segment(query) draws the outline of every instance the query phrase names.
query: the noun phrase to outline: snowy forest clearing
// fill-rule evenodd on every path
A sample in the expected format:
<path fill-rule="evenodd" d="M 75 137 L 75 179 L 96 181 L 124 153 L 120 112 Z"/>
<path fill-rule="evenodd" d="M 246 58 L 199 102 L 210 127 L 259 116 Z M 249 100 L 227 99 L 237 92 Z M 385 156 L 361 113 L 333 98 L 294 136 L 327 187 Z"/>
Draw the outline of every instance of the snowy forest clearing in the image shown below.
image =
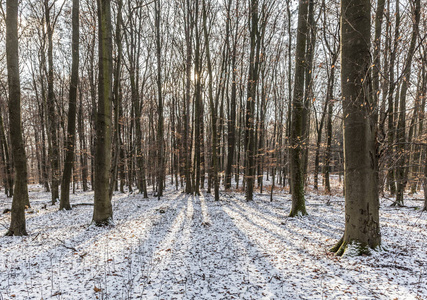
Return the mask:
<path fill-rule="evenodd" d="M 344 229 L 344 198 L 307 194 L 307 208 L 309 216 L 301 218 L 287 218 L 291 203 L 289 194 L 276 195 L 273 203 L 267 194 L 256 194 L 254 202 L 246 202 L 240 193 L 221 193 L 221 201 L 217 202 L 208 194 L 197 197 L 182 193 L 169 187 L 160 201 L 153 197 L 145 199 L 139 194 L 116 194 L 113 199 L 114 227 L 100 228 L 89 225 L 94 207 L 83 205 L 74 207 L 72 211 L 57 211 L 58 207 L 49 205 L 50 193 L 40 192 L 41 187 L 30 186 L 30 200 L 33 207 L 26 212 L 29 237 L 3 237 L 10 221 L 10 214 L 1 214 L 0 219 L 0 299 L 427 299 L 427 255 L 426 246 L 427 215 L 414 208 L 391 208 L 388 201 L 384 199 L 380 211 L 382 239 L 385 250 L 366 257 L 337 257 L 328 251 L 341 236 Z M 71 197 L 73 203 L 87 203 L 93 201 L 93 193 L 79 193 Z M 0 201 L 0 210 L 10 208 L 11 200 L 2 195 Z M 421 206 L 421 202 L 406 201 L 408 206 Z"/>

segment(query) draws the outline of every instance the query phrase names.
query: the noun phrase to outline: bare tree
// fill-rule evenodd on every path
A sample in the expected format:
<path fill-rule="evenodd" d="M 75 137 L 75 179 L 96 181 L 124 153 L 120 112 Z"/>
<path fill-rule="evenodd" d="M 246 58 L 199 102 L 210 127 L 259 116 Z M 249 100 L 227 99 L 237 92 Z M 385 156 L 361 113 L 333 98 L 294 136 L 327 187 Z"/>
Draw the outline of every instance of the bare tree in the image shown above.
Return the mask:
<path fill-rule="evenodd" d="M 379 246 L 381 242 L 379 219 L 379 206 L 377 172 L 376 144 L 375 125 L 372 116 L 374 105 L 374 99 L 371 88 L 371 65 L 370 46 L 371 28 L 370 24 L 371 12 L 371 5 L 369 0 L 365 0 L 356 2 L 352 0 L 341 0 L 341 82 L 343 102 L 344 124 L 345 188 L 345 231 L 343 237 L 332 250 L 338 255 L 342 255 L 350 245 L 355 246 L 358 254 L 363 254 Z"/>
<path fill-rule="evenodd" d="M 73 168 L 75 147 L 76 121 L 77 94 L 79 65 L 79 0 L 73 0 L 72 23 L 73 28 L 72 33 L 72 65 L 69 98 L 68 125 L 68 134 L 66 138 L 65 150 L 66 154 L 64 164 L 64 169 L 61 187 L 60 210 L 65 209 L 70 210 L 71 208 L 69 197 L 69 187 Z"/>
<path fill-rule="evenodd" d="M 27 235 L 25 217 L 25 207 L 29 200 L 27 184 L 27 162 L 24 143 L 22 135 L 21 112 L 21 93 L 19 69 L 18 42 L 18 1 L 12 0 L 7 0 L 6 5 L 6 53 L 8 77 L 9 95 L 9 115 L 11 143 L 13 154 L 13 161 L 15 173 L 15 184 L 12 205 L 10 226 L 6 234 L 8 236 L 18 236 Z"/>
<path fill-rule="evenodd" d="M 96 120 L 96 142 L 95 171 L 95 182 L 94 189 L 95 193 L 93 218 L 93 222 L 99 226 L 108 225 L 112 220 L 113 214 L 111 200 L 109 195 L 111 156 L 111 123 L 112 83 L 112 46 L 111 23 L 111 13 L 110 0 L 98 0 L 99 40 L 99 65 L 98 106 Z"/>

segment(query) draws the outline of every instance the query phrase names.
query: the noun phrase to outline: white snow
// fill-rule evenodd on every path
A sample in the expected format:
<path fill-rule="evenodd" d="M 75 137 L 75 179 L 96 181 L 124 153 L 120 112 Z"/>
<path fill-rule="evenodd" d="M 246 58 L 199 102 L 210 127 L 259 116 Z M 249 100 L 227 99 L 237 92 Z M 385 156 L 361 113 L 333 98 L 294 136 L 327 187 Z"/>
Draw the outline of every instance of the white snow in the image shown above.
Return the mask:
<path fill-rule="evenodd" d="M 289 194 L 279 193 L 271 203 L 267 194 L 256 194 L 254 202 L 245 202 L 243 193 L 221 192 L 221 200 L 216 203 L 211 195 L 205 193 L 199 197 L 184 194 L 169 186 L 165 196 L 159 201 L 155 196 L 145 200 L 141 195 L 115 194 L 113 201 L 115 227 L 102 228 L 90 226 L 93 206 L 77 206 L 71 211 L 58 211 L 58 207 L 49 204 L 50 194 L 42 192 L 42 186 L 30 186 L 31 211 L 26 212 L 28 237 L 3 237 L 10 223 L 10 213 L 0 215 L 0 299 L 246 299 L 427 299 L 427 252 L 426 247 L 427 215 L 416 208 L 391 208 L 389 200 L 383 200 L 380 214 L 383 248 L 369 256 L 356 257 L 346 256 L 339 258 L 328 251 L 341 236 L 344 228 L 344 201 L 343 197 L 310 194 L 306 196 L 308 217 L 287 218 L 291 203 Z M 85 203 L 93 201 L 92 192 L 80 193 L 71 196 L 72 203 Z M 0 197 L 0 213 L 12 203 L 3 193 Z M 421 207 L 422 201 L 406 201 L 408 206 Z"/>

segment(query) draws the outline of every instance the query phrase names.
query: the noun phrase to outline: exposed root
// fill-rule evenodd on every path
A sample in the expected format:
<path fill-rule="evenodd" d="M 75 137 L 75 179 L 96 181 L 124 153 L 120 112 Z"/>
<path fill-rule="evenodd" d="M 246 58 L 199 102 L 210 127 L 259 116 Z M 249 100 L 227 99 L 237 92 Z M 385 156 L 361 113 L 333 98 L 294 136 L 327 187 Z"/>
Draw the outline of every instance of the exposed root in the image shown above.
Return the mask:
<path fill-rule="evenodd" d="M 91 226 L 93 225 L 97 227 L 114 227 L 115 225 L 112 218 L 107 218 L 109 219 L 96 221 L 93 220 L 91 224 Z"/>
<path fill-rule="evenodd" d="M 9 229 L 5 235 L 6 236 L 27 236 L 28 234 L 25 229 L 21 230 L 15 230 Z"/>
<path fill-rule="evenodd" d="M 343 237 L 338 241 L 339 242 L 334 245 L 336 246 L 334 246 L 330 249 L 328 250 L 334 253 L 337 253 L 339 249 L 340 249 L 344 242 L 344 237 Z"/>
<path fill-rule="evenodd" d="M 366 244 L 355 241 L 350 242 L 344 241 L 344 238 L 341 238 L 338 242 L 334 247 L 329 250 L 337 255 L 335 256 L 342 256 L 345 254 L 351 256 L 362 256 L 371 255 L 371 248 Z"/>

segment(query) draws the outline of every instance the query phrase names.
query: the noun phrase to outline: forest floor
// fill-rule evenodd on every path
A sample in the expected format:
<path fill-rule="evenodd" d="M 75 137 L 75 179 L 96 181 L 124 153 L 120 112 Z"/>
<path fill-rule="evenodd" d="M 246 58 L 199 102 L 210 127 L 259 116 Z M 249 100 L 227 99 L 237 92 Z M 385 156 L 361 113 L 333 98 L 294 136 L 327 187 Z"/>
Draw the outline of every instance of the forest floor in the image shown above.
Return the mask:
<path fill-rule="evenodd" d="M 340 258 L 327 251 L 341 237 L 344 227 L 344 198 L 310 193 L 306 196 L 308 216 L 300 218 L 287 218 L 291 202 L 288 193 L 276 194 L 272 203 L 267 194 L 256 194 L 253 202 L 246 202 L 241 192 L 221 192 L 221 201 L 215 202 L 209 193 L 199 197 L 184 194 L 170 186 L 160 201 L 151 195 L 148 200 L 137 194 L 115 194 L 113 201 L 115 226 L 104 228 L 89 226 L 94 206 L 79 205 L 68 211 L 58 211 L 58 206 L 49 205 L 50 194 L 43 192 L 41 186 L 30 186 L 30 200 L 33 207 L 26 212 L 28 237 L 3 237 L 10 222 L 10 213 L 0 215 L 0 299 L 246 299 L 427 299 L 427 213 L 421 213 L 422 202 L 406 200 L 407 208 L 390 207 L 391 201 L 383 198 L 380 212 L 383 249 L 368 256 L 359 257 L 345 256 Z M 93 192 L 71 194 L 72 204 L 93 202 Z M 11 205 L 12 200 L 0 195 L 0 213 Z M 421 194 L 409 198 L 421 198 Z"/>

